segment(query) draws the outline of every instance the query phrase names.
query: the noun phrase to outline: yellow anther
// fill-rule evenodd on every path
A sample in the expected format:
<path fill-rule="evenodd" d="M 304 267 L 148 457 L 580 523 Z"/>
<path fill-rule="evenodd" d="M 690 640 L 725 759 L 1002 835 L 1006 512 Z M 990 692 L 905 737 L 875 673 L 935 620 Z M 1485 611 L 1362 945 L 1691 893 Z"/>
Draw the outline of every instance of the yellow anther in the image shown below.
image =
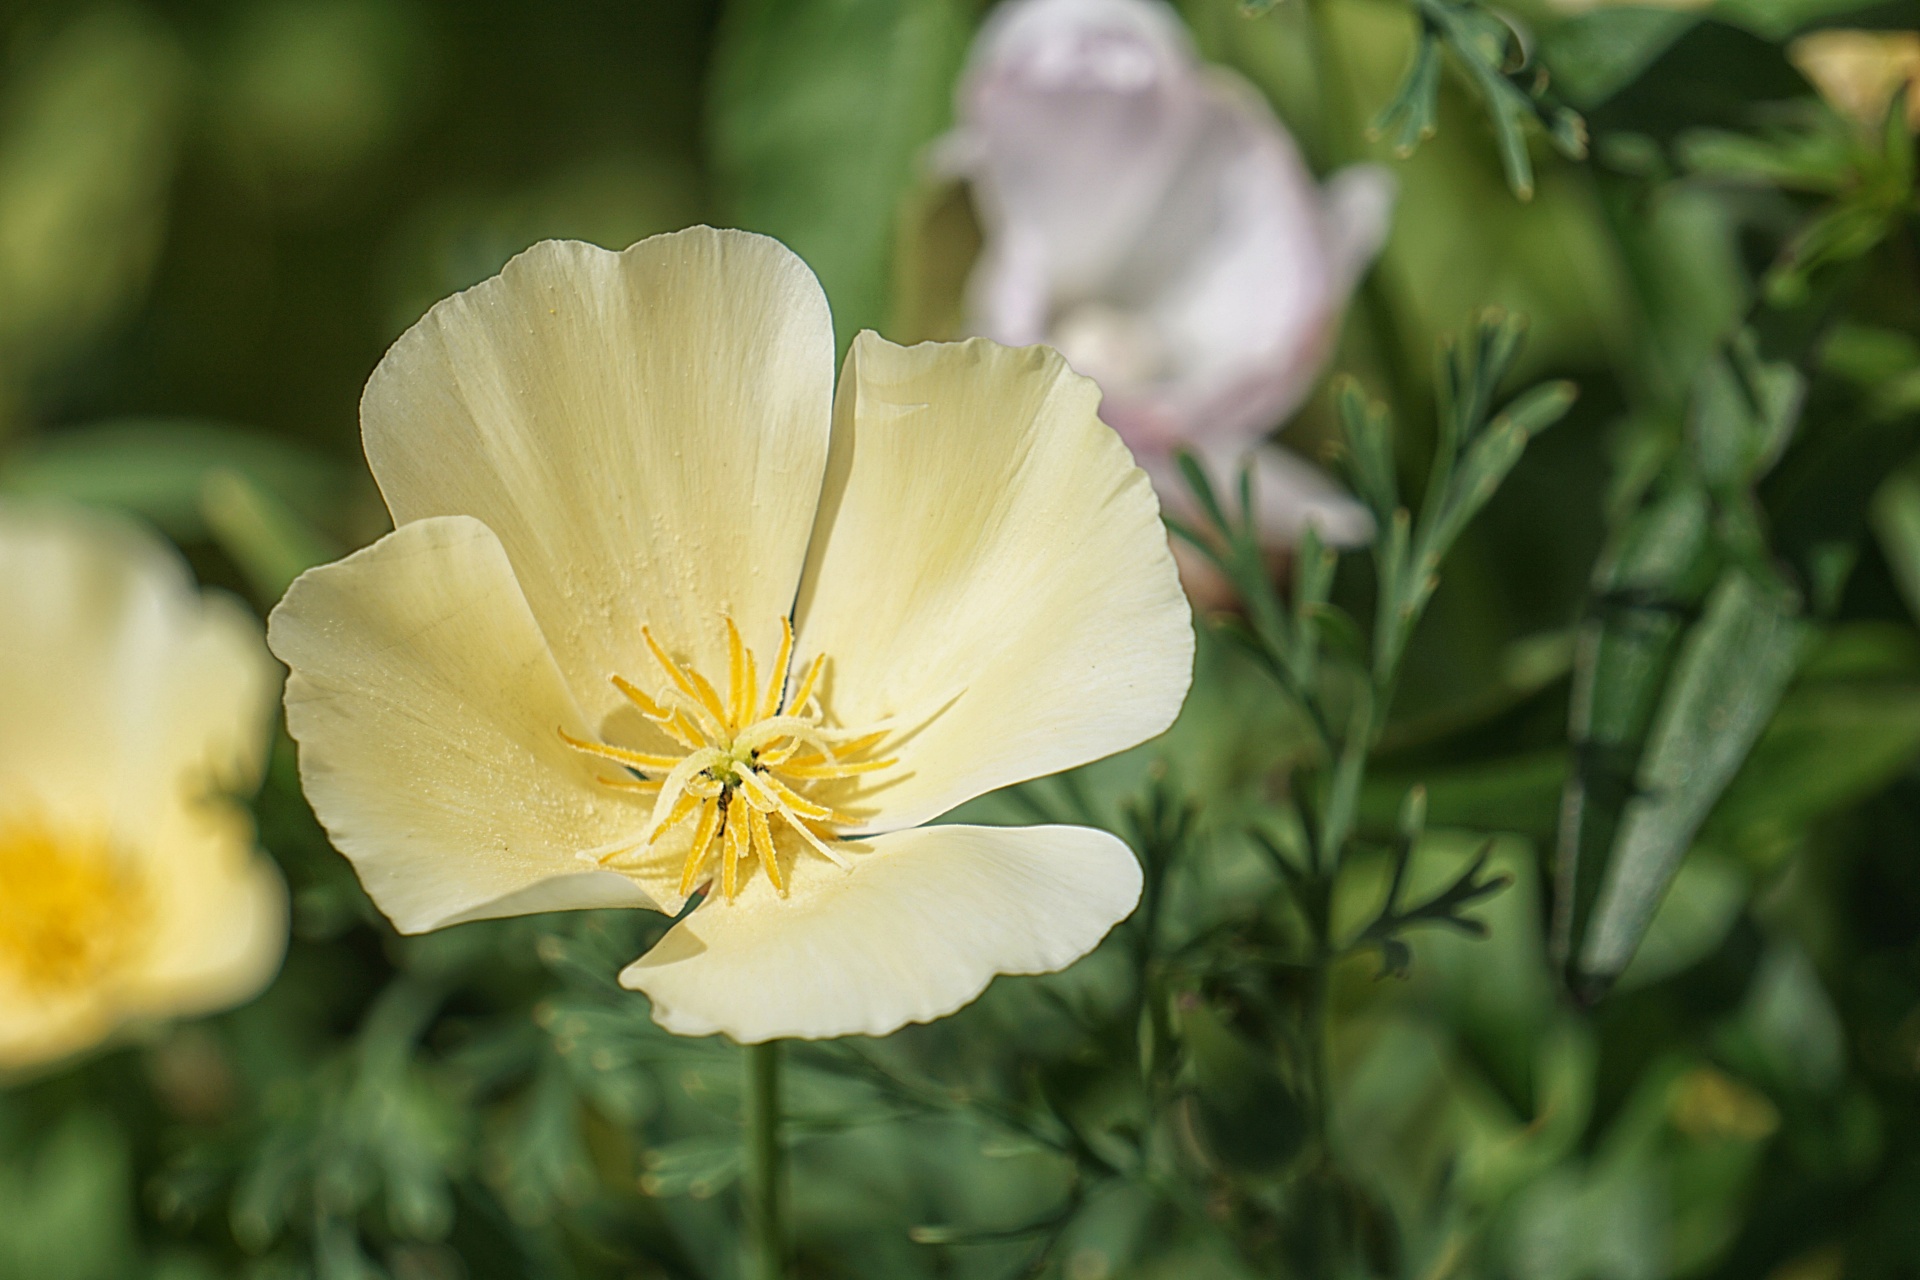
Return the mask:
<path fill-rule="evenodd" d="M 575 738 L 563 729 L 558 729 L 559 735 L 566 744 L 578 751 L 622 764 L 632 768 L 659 772 L 669 770 L 679 763 L 679 758 L 649 755 L 601 743 Z"/>
<path fill-rule="evenodd" d="M 762 694 L 758 660 L 731 618 L 725 618 L 728 666 L 724 700 L 701 671 L 675 660 L 646 627 L 641 634 L 670 687 L 656 697 L 618 675 L 611 681 L 642 715 L 687 750 L 682 754 L 657 754 L 561 735 L 570 747 L 650 776 L 601 779 L 610 788 L 654 794 L 651 814 L 632 842 L 601 861 L 656 844 L 668 829 L 695 820 L 678 887 L 683 897 L 710 876 L 729 901 L 741 891 L 743 864 L 763 870 L 772 888 L 784 898 L 791 888 L 791 863 L 782 861 L 779 831 L 783 828 L 810 849 L 845 869 L 849 861 L 837 847 L 837 830 L 859 825 L 860 820 L 805 794 L 811 782 L 848 780 L 891 765 L 895 761 L 858 759 L 887 736 L 887 731 L 856 733 L 823 725 L 825 713 L 815 702 L 826 664 L 824 654 L 811 660 L 789 699 L 784 695 L 792 669 L 794 637 L 791 621 L 782 618 L 779 653 Z"/>
<path fill-rule="evenodd" d="M 669 734 L 690 748 L 698 749 L 705 743 L 699 726 L 682 711 L 676 708 L 669 718 L 662 726 Z"/>
<path fill-rule="evenodd" d="M 718 824 L 720 807 L 716 800 L 709 799 L 703 803 L 690 850 L 685 862 L 678 892 L 683 896 L 691 892 L 696 882 L 700 869 L 704 864 Z"/>
<path fill-rule="evenodd" d="M 830 808 L 808 800 L 795 792 L 773 775 L 760 775 L 758 780 L 776 800 L 801 817 L 824 821 L 834 820 L 835 815 Z"/>
<path fill-rule="evenodd" d="M 611 778 L 603 775 L 596 777 L 596 781 L 605 786 L 619 790 L 625 790 L 648 794 L 658 793 L 662 785 L 660 781 L 649 779 L 636 779 L 631 777 L 619 778 Z"/>
<path fill-rule="evenodd" d="M 694 687 L 686 674 L 659 643 L 648 628 L 643 626 L 641 630 L 642 636 L 649 649 L 671 682 L 684 693 L 689 696 L 697 696 Z"/>
<path fill-rule="evenodd" d="M 833 755 L 837 758 L 856 755 L 878 744 L 886 735 L 885 731 L 870 733 L 842 741 L 834 745 L 832 749 Z"/>
<path fill-rule="evenodd" d="M 753 693 L 753 683 L 745 678 L 745 650 L 739 631 L 730 616 L 724 619 L 728 644 L 728 691 L 725 720 L 729 728 L 737 730 L 742 727 L 750 710 L 745 701 Z"/>
<path fill-rule="evenodd" d="M 689 792 L 682 795 L 665 820 L 653 832 L 646 842 L 650 845 L 656 843 L 665 832 L 692 814 L 703 803 L 702 798 Z"/>
<path fill-rule="evenodd" d="M 635 846 L 628 844 L 616 847 L 598 855 L 596 860 L 599 865 L 605 866 L 624 856 L 633 852 Z"/>
<path fill-rule="evenodd" d="M 660 722 L 668 718 L 669 712 L 633 683 L 617 674 L 611 677 L 611 683 L 625 696 L 650 720 Z"/>
<path fill-rule="evenodd" d="M 890 767 L 898 763 L 896 757 L 853 763 L 837 763 L 814 757 L 807 761 L 795 761 L 782 765 L 781 772 L 787 777 L 810 780 L 833 780 L 861 775 Z"/>
<path fill-rule="evenodd" d="M 728 725 L 728 716 L 714 687 L 700 672 L 688 667 L 686 673 L 696 690 L 696 695 L 702 707 L 724 726 Z"/>
<path fill-rule="evenodd" d="M 763 768 L 783 768 L 786 762 L 794 756 L 801 744 L 795 741 L 790 740 L 784 744 L 758 752 L 756 758 L 758 765 Z"/>
<path fill-rule="evenodd" d="M 787 892 L 787 886 L 773 843 L 770 827 L 765 815 L 751 808 L 748 812 L 748 821 L 753 844 L 762 867 L 777 891 L 784 897 Z"/>
<path fill-rule="evenodd" d="M 781 708 L 780 704 L 792 651 L 794 637 L 791 623 L 784 615 L 781 619 L 782 639 L 761 708 L 754 719 L 762 719 L 777 714 Z"/>
<path fill-rule="evenodd" d="M 793 699 L 786 707 L 791 713 L 803 713 L 811 700 L 816 685 L 825 666 L 826 658 L 823 654 L 818 656 L 811 662 Z"/>
<path fill-rule="evenodd" d="M 738 864 L 746 852 L 748 823 L 740 815 L 731 811 L 727 816 L 723 839 L 723 892 L 730 902 L 738 894 Z"/>
<path fill-rule="evenodd" d="M 616 688 L 637 708 L 648 721 L 656 725 L 682 745 L 691 748 L 699 748 L 704 741 L 697 727 L 677 708 L 664 707 L 624 677 L 616 675 L 610 679 Z"/>

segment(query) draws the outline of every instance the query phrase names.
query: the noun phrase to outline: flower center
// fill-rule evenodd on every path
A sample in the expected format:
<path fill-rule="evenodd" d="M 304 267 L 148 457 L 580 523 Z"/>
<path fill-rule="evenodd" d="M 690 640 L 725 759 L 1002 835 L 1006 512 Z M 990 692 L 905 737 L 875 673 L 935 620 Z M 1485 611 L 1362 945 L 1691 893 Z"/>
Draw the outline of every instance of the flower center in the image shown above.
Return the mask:
<path fill-rule="evenodd" d="M 44 998 L 75 993 L 110 976 L 132 950 L 150 912 L 144 884 L 104 840 L 57 829 L 37 819 L 0 821 L 0 981 L 32 996 Z"/>
<path fill-rule="evenodd" d="M 783 898 L 790 882 L 775 842 L 776 830 L 791 832 L 803 845 L 845 869 L 848 865 L 835 831 L 858 821 L 821 802 L 816 794 L 823 786 L 888 767 L 893 759 L 862 759 L 885 735 L 885 731 L 858 734 L 825 726 L 816 696 L 826 657 L 816 657 L 787 696 L 794 634 L 784 618 L 779 652 L 762 692 L 756 659 L 730 618 L 726 619 L 729 659 L 725 695 L 696 669 L 675 661 L 646 628 L 641 633 L 667 681 L 667 692 L 658 701 L 618 674 L 611 681 L 647 720 L 677 744 L 680 750 L 654 754 L 560 734 L 575 750 L 625 766 L 629 776 L 599 779 L 604 785 L 655 795 L 652 812 L 637 844 L 600 859 L 603 863 L 622 852 L 653 846 L 668 831 L 690 822 L 693 834 L 679 884 L 682 896 L 711 875 L 716 857 L 723 894 L 731 902 L 739 892 L 741 863 L 756 860 Z"/>

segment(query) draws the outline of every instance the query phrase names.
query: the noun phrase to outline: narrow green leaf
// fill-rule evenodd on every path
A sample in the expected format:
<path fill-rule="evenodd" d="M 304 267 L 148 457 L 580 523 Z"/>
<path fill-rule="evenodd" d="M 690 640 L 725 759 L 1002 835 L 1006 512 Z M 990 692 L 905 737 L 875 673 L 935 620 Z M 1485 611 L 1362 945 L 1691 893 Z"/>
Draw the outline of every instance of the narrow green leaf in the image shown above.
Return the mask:
<path fill-rule="evenodd" d="M 1336 403 L 1343 430 L 1349 476 L 1356 490 L 1368 504 L 1378 522 L 1386 525 L 1399 502 L 1393 456 L 1392 424 L 1384 405 L 1368 400 L 1358 381 L 1344 376 L 1335 387 Z"/>
<path fill-rule="evenodd" d="M 1781 598 L 1738 571 L 1729 571 L 1711 593 L 1702 619 L 1687 638 L 1661 705 L 1637 779 L 1638 794 L 1627 805 L 1580 958 L 1584 974 L 1605 981 L 1619 974 L 1631 958 L 1693 837 L 1768 723 L 1806 647 L 1812 629 Z"/>
<path fill-rule="evenodd" d="M 1571 730 L 1577 743 L 1620 747 L 1637 741 L 1647 728 L 1664 663 L 1661 654 L 1667 639 L 1679 632 L 1682 611 L 1701 596 L 1708 584 L 1701 576 L 1710 530 L 1710 507 L 1698 488 L 1679 484 L 1638 513 L 1623 531 L 1618 547 L 1602 566 L 1594 584 L 1601 613 L 1589 622 L 1576 661 L 1577 678 Z"/>
<path fill-rule="evenodd" d="M 1403 601 L 1409 596 L 1411 517 L 1403 506 L 1395 511 L 1381 537 L 1377 538 L 1373 548 L 1376 577 L 1378 581 L 1374 644 L 1374 672 L 1376 680 L 1382 682 L 1397 666 L 1401 648 L 1409 632 Z"/>
<path fill-rule="evenodd" d="M 1372 137 L 1392 136 L 1392 145 L 1396 153 L 1403 157 L 1412 155 L 1420 143 L 1434 134 L 1436 125 L 1441 56 L 1440 44 L 1428 28 L 1421 33 L 1413 59 L 1396 93 L 1367 130 Z"/>
<path fill-rule="evenodd" d="M 1882 155 L 1888 167 L 1884 177 L 1896 195 L 1895 203 L 1904 203 L 1912 196 L 1915 171 L 1914 147 L 1909 119 L 1909 105 L 1914 86 L 1911 79 L 1901 79 L 1890 99 L 1881 131 Z"/>
<path fill-rule="evenodd" d="M 1489 114 L 1494 126 L 1496 140 L 1507 182 L 1514 195 L 1521 201 L 1530 201 L 1534 193 L 1534 175 L 1522 124 L 1523 114 L 1494 89 L 1489 88 Z M 1491 77 L 1485 77 L 1483 81 L 1491 86 Z"/>
<path fill-rule="evenodd" d="M 1322 544 L 1316 527 L 1309 521 L 1294 554 L 1294 596 L 1289 618 L 1291 626 L 1287 653 L 1296 685 L 1303 691 L 1312 692 L 1318 679 L 1321 612 L 1331 591 L 1337 565 L 1337 553 Z"/>
<path fill-rule="evenodd" d="M 741 1176 L 743 1161 L 742 1144 L 735 1135 L 715 1134 L 687 1138 L 653 1149 L 642 1158 L 645 1171 L 640 1180 L 641 1189 L 652 1196 L 673 1197 L 685 1195 L 703 1200 L 727 1188 Z"/>
<path fill-rule="evenodd" d="M 1501 417 L 1517 426 L 1531 438 L 1537 436 L 1559 421 L 1571 408 L 1578 397 L 1578 387 L 1570 381 L 1556 381 L 1533 387 L 1518 397 L 1502 411 Z"/>
<path fill-rule="evenodd" d="M 1203 466 L 1191 451 L 1183 449 L 1176 453 L 1176 463 L 1190 491 L 1215 531 L 1224 537 L 1230 532 L 1231 526 Z"/>
<path fill-rule="evenodd" d="M 344 475 L 337 464 L 278 439 L 222 423 L 190 419 L 154 418 L 115 420 L 43 436 L 24 443 L 0 460 L 0 491 L 57 497 L 89 505 L 119 507 L 152 521 L 178 540 L 191 541 L 207 537 L 201 497 L 207 476 L 217 470 L 231 471 L 296 506 L 311 521 L 336 511 L 344 490 Z"/>
<path fill-rule="evenodd" d="M 1408 789 L 1402 805 L 1398 826 L 1401 836 L 1410 844 L 1417 843 L 1424 831 L 1427 811 L 1427 792 L 1424 785 L 1417 784 Z"/>
<path fill-rule="evenodd" d="M 1528 440 L 1527 434 L 1512 423 L 1499 423 L 1475 440 L 1465 455 L 1453 481 L 1427 526 L 1421 531 L 1415 563 L 1416 573 L 1435 571 L 1465 527 L 1491 497 L 1523 453 Z"/>
<path fill-rule="evenodd" d="M 1872 525 L 1886 561 L 1903 598 L 1916 618 L 1920 618 L 1920 477 L 1911 472 L 1902 472 L 1888 478 L 1875 493 L 1870 509 Z"/>
<path fill-rule="evenodd" d="M 1689 614 L 1710 586 L 1718 562 L 1711 545 L 1711 504 L 1696 480 L 1675 481 L 1630 515 L 1595 572 L 1588 609 L 1577 640 L 1568 730 L 1574 765 L 1567 777 L 1556 846 L 1553 949 L 1558 963 L 1567 963 L 1588 919 L 1631 784 L 1631 778 Z"/>
<path fill-rule="evenodd" d="M 1341 751 L 1328 792 L 1318 870 L 1327 873 L 1338 867 L 1346 840 L 1353 828 L 1371 740 L 1372 698 L 1364 690 L 1355 698 Z"/>

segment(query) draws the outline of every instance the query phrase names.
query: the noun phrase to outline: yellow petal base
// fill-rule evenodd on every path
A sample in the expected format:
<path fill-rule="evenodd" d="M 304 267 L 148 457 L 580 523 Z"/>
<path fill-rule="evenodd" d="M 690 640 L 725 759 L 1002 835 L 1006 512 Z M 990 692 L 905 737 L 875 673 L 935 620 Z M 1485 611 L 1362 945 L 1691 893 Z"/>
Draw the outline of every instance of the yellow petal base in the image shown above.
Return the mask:
<path fill-rule="evenodd" d="M 105 839 L 60 829 L 37 819 L 0 819 L 0 962 L 0 981 L 30 999 L 65 997 L 112 982 L 153 921 L 146 887 L 126 860 L 115 857 Z"/>

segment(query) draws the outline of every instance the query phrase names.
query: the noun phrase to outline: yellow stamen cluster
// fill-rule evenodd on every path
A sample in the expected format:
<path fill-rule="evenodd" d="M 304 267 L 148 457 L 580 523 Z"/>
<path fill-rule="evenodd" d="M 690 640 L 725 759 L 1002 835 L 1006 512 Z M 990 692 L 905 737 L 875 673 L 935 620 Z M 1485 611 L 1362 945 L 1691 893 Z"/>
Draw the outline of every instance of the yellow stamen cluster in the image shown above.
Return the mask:
<path fill-rule="evenodd" d="M 824 726 L 816 697 L 826 658 L 816 657 L 787 696 L 794 632 L 783 618 L 780 650 L 762 692 L 756 660 L 731 619 L 726 619 L 729 659 L 725 696 L 699 672 L 675 660 L 645 627 L 641 632 L 668 685 L 660 701 L 617 674 L 611 681 L 644 717 L 685 750 L 670 754 L 646 753 L 560 734 L 576 750 L 624 766 L 630 776 L 600 779 L 609 786 L 656 795 L 652 811 L 638 842 L 601 858 L 604 863 L 635 848 L 649 848 L 674 827 L 691 821 L 694 831 L 679 883 L 683 896 L 704 879 L 717 846 L 722 891 L 729 901 L 739 893 L 741 864 L 755 857 L 777 891 L 785 897 L 789 882 L 775 846 L 773 818 L 817 853 L 844 868 L 848 860 L 835 846 L 835 829 L 858 822 L 807 795 L 820 784 L 854 777 L 893 765 L 892 759 L 857 760 L 885 736 L 884 731 L 856 735 Z"/>
<path fill-rule="evenodd" d="M 72 994 L 107 980 L 136 945 L 151 913 L 143 884 L 102 838 L 67 832 L 38 819 L 0 821 L 0 983 L 34 998 L 49 998 Z"/>

